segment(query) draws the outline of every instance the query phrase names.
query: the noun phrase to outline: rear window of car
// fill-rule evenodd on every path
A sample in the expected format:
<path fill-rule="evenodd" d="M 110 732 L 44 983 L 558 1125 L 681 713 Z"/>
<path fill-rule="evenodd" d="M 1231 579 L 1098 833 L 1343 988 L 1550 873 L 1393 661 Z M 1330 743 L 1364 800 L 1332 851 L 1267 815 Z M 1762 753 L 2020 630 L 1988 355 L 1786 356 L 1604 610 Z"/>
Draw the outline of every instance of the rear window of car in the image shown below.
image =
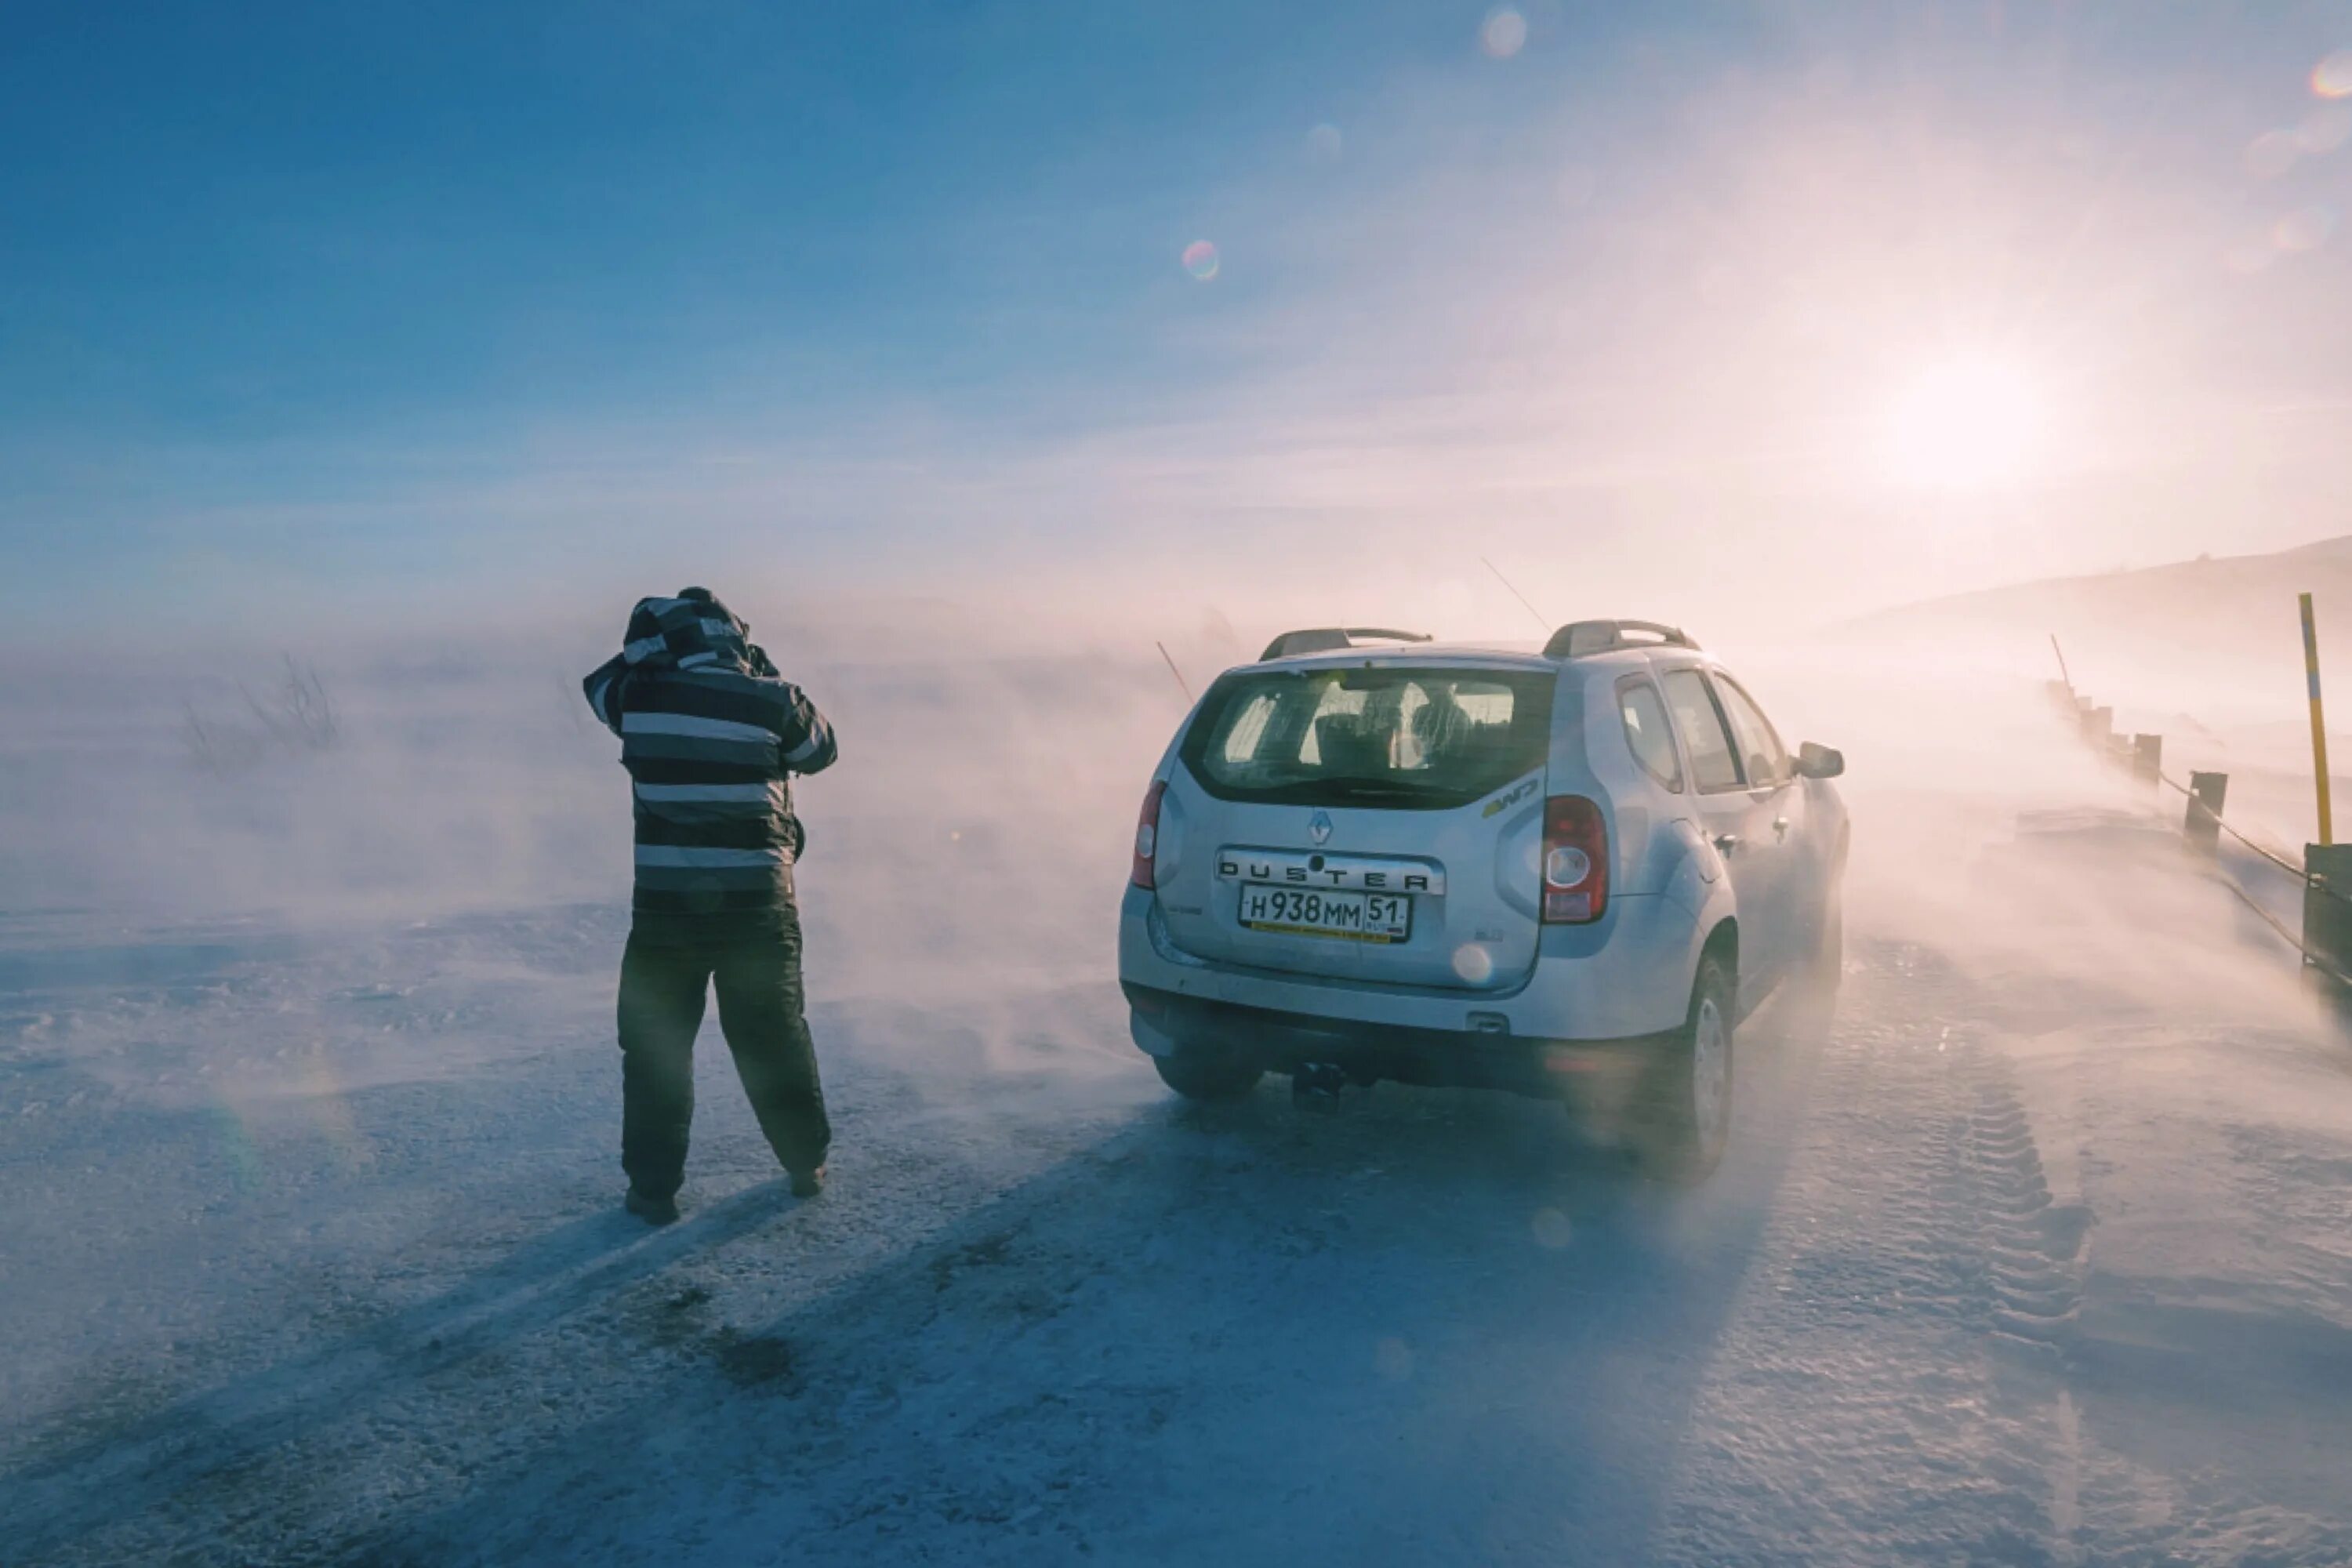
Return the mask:
<path fill-rule="evenodd" d="M 1208 794 L 1226 801 L 1438 810 L 1465 805 L 1542 765 L 1548 751 L 1553 675 L 1445 668 L 1357 667 L 1254 672 L 1226 677 L 1211 689 L 1179 754 Z"/>

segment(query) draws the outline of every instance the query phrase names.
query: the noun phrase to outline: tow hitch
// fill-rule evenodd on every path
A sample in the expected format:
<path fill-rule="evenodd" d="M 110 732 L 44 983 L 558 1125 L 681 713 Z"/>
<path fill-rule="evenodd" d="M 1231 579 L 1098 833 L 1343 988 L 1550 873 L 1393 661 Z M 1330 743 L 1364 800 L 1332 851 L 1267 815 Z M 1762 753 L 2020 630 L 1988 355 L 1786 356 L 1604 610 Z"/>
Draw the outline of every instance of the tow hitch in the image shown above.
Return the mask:
<path fill-rule="evenodd" d="M 1335 1062 L 1301 1063 L 1291 1074 L 1292 1097 L 1296 1108 L 1328 1113 L 1338 1109 L 1341 1092 L 1350 1079 L 1344 1068 Z"/>

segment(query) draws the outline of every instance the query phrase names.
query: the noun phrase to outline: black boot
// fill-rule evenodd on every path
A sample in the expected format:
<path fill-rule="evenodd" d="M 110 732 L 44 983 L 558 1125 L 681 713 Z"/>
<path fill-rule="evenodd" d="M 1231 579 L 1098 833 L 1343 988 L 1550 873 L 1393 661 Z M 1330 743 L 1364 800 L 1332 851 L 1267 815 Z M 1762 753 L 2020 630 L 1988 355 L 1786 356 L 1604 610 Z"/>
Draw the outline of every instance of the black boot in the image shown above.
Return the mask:
<path fill-rule="evenodd" d="M 625 1199 L 625 1207 L 627 1212 L 655 1226 L 665 1226 L 679 1220 L 679 1211 L 674 1197 L 652 1197 L 631 1186 Z"/>
<path fill-rule="evenodd" d="M 790 1190 L 793 1195 L 799 1198 L 810 1198 L 817 1195 L 823 1191 L 826 1178 L 826 1167 L 821 1164 L 808 1171 L 790 1173 Z"/>

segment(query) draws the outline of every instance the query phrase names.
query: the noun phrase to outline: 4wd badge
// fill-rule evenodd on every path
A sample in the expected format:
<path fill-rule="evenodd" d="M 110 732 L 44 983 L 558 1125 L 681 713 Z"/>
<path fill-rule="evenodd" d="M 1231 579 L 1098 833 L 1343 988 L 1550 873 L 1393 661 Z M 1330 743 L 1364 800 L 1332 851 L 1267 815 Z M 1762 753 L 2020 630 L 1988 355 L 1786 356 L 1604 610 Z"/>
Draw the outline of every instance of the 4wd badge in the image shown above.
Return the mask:
<path fill-rule="evenodd" d="M 1532 794 L 1538 782 L 1536 778 L 1528 777 L 1506 794 L 1488 802 L 1481 813 L 1482 818 L 1489 818 Z"/>
<path fill-rule="evenodd" d="M 1309 818 L 1308 826 L 1309 837 L 1315 845 L 1320 846 L 1328 842 L 1333 831 L 1332 821 L 1325 811 L 1318 808 Z"/>

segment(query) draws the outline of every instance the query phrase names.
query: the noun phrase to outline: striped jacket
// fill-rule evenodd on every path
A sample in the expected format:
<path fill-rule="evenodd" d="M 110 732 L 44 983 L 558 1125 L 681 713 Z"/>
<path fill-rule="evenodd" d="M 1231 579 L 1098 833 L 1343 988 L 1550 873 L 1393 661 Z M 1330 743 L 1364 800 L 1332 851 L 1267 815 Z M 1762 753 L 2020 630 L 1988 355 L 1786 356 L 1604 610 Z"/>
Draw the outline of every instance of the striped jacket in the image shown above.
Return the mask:
<path fill-rule="evenodd" d="M 635 910 L 640 931 L 663 927 L 688 940 L 767 922 L 792 903 L 792 867 L 804 838 L 792 808 L 789 774 L 821 772 L 838 755 L 833 731 L 799 688 L 780 679 L 763 651 L 747 641 L 748 627 L 706 590 L 688 588 L 674 598 L 647 598 L 634 607 L 623 651 L 586 678 L 583 685 L 592 710 L 623 740 L 623 762 L 632 778 L 635 835 Z"/>

